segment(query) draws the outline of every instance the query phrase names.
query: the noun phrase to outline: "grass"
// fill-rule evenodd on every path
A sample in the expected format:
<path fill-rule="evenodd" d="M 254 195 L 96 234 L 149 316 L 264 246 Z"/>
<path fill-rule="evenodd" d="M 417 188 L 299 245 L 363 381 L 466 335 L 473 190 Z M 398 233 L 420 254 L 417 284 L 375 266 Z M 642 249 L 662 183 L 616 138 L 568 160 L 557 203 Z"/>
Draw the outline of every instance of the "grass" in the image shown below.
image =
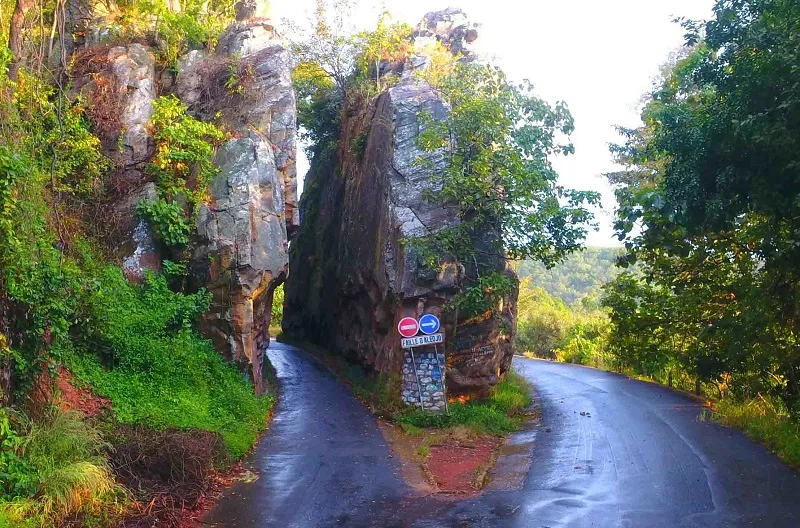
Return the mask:
<path fill-rule="evenodd" d="M 532 403 L 528 381 L 511 369 L 506 376 L 493 390 L 488 398 L 468 401 L 464 403 L 450 403 L 449 414 L 432 414 L 418 410 L 402 413 L 396 416 L 397 421 L 407 428 L 415 429 L 464 427 L 478 434 L 502 435 L 518 430 L 523 417 L 522 411 Z"/>
<path fill-rule="evenodd" d="M 99 430 L 83 420 L 81 414 L 74 411 L 65 412 L 51 407 L 43 418 L 34 422 L 21 415 L 16 426 L 19 436 L 14 435 L 15 441 L 9 442 L 12 436 L 6 434 L 3 440 L 4 462 L 8 462 L 7 454 L 12 453 L 16 460 L 11 474 L 5 472 L 9 470 L 8 464 L 3 464 L 4 480 L 3 494 L 0 498 L 0 527 L 48 527 L 56 525 L 68 515 L 82 519 L 86 525 L 123 514 L 126 508 L 127 495 L 116 483 L 104 455 L 107 447 Z"/>
<path fill-rule="evenodd" d="M 742 430 L 755 440 L 763 444 L 790 465 L 796 468 L 800 468 L 800 424 L 790 420 L 787 413 L 780 404 L 765 398 L 761 397 L 744 402 L 736 402 L 730 399 L 722 399 L 714 405 L 713 419 L 720 424 Z"/>
<path fill-rule="evenodd" d="M 163 277 L 148 277 L 141 286 L 130 285 L 117 267 L 96 264 L 92 272 L 98 286 L 86 300 L 90 322 L 83 338 L 74 342 L 72 348 L 63 352 L 62 357 L 76 378 L 92 387 L 96 393 L 111 400 L 115 418 L 122 424 L 141 424 L 157 429 L 197 429 L 221 433 L 231 457 L 238 458 L 249 450 L 265 426 L 273 401 L 271 396 L 255 397 L 251 383 L 233 366 L 227 363 L 193 327 L 194 320 L 207 308 L 208 298 L 202 294 L 189 295 L 172 292 Z"/>

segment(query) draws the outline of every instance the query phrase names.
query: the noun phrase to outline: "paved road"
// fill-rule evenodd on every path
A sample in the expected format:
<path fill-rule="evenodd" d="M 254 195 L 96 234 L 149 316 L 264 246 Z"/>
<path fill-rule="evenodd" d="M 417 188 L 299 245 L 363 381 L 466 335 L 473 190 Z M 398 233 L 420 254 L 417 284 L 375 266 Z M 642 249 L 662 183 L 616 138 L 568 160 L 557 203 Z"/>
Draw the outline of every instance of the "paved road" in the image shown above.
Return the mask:
<path fill-rule="evenodd" d="M 800 527 L 800 477 L 765 449 L 738 432 L 697 419 L 703 407 L 669 389 L 580 366 L 514 358 L 514 368 L 534 384 L 540 396 L 543 414 L 533 453 L 533 464 L 522 491 L 489 493 L 480 498 L 457 505 L 439 520 L 417 524 L 421 526 L 631 527 Z"/>
<path fill-rule="evenodd" d="M 661 387 L 578 366 L 515 358 L 515 368 L 536 386 L 543 412 L 533 449 L 533 464 L 521 490 L 488 492 L 479 497 L 454 504 L 416 496 L 400 481 L 398 464 L 391 457 L 373 419 L 333 378 L 300 350 L 274 343 L 268 355 L 278 373 L 281 395 L 273 424 L 249 462 L 261 471 L 261 478 L 253 484 L 238 484 L 227 492 L 208 520 L 225 527 L 406 526 L 424 528 L 453 527 L 800 527 L 800 477 L 767 451 L 739 433 L 698 419 L 702 408 L 694 402 Z"/>
<path fill-rule="evenodd" d="M 359 518 L 358 524 L 364 525 L 375 505 L 387 501 L 399 501 L 410 492 L 400 477 L 397 461 L 391 458 L 388 448 L 374 420 L 364 407 L 320 365 L 304 352 L 288 345 L 272 342 L 267 354 L 277 373 L 279 385 L 279 398 L 271 426 L 247 462 L 261 477 L 253 483 L 237 483 L 227 490 L 206 521 L 214 527 L 286 527 L 349 526 L 352 519 Z"/>

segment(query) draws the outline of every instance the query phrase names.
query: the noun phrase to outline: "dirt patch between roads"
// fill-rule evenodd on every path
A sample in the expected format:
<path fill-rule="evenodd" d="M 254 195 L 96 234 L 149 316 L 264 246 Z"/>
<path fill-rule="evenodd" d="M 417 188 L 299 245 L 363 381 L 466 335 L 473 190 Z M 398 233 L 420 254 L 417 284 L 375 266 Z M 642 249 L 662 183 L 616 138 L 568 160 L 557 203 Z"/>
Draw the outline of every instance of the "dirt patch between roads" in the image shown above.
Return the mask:
<path fill-rule="evenodd" d="M 474 441 L 473 445 L 462 445 L 455 443 L 447 443 L 431 446 L 427 460 L 427 467 L 438 488 L 440 493 L 467 494 L 478 493 L 484 486 L 489 469 L 494 465 L 497 449 L 502 443 L 501 439 L 493 437 L 484 437 Z"/>
<path fill-rule="evenodd" d="M 504 442 L 503 438 L 492 436 L 479 436 L 462 427 L 422 430 L 410 434 L 404 431 L 402 427 L 379 419 L 379 427 L 391 449 L 392 455 L 400 460 L 403 479 L 420 495 L 434 494 L 460 496 L 478 494 L 488 482 L 489 473 L 494 466 Z"/>

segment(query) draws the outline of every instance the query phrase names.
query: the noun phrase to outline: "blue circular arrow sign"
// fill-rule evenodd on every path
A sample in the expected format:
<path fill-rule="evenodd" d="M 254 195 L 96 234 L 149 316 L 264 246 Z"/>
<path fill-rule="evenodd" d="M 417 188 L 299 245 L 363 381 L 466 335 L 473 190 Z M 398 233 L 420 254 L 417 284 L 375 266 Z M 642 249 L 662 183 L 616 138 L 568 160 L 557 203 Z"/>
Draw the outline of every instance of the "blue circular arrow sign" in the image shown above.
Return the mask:
<path fill-rule="evenodd" d="M 424 334 L 429 335 L 436 333 L 440 327 L 440 322 L 438 318 L 434 315 L 430 314 L 426 314 L 421 317 L 419 321 L 419 325 L 420 329 Z"/>

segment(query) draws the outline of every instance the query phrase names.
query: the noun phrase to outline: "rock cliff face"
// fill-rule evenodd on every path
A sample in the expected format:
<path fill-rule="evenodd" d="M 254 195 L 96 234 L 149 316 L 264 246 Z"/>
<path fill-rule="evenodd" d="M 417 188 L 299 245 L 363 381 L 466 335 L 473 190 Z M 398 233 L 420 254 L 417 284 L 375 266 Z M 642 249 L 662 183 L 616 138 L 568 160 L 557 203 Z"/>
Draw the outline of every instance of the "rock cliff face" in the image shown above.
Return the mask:
<path fill-rule="evenodd" d="M 176 82 L 176 93 L 197 114 L 206 119 L 218 118 L 236 136 L 220 148 L 215 161 L 220 171 L 211 188 L 212 201 L 200 207 L 197 239 L 191 259 L 191 276 L 195 285 L 208 287 L 213 296 L 212 307 L 203 324 L 207 333 L 227 358 L 239 364 L 251 366 L 253 378 L 260 391 L 263 349 L 270 343 L 268 331 L 274 289 L 284 281 L 288 273 L 288 236 L 299 224 L 296 183 L 296 116 L 294 91 L 291 81 L 291 59 L 269 21 L 255 18 L 235 21 L 221 37 L 215 53 L 209 56 L 196 51 L 183 58 Z M 231 92 L 225 84 L 232 69 L 238 73 L 239 90 Z M 250 10 L 242 8 L 238 12 L 245 15 Z"/>
<path fill-rule="evenodd" d="M 81 49 L 76 58 L 77 70 L 72 89 L 82 95 L 88 104 L 88 111 L 102 140 L 104 153 L 115 163 L 112 190 L 117 197 L 110 220 L 119 226 L 113 240 L 109 241 L 121 258 L 126 276 L 131 280 L 140 281 L 145 270 L 158 270 L 160 266 L 159 255 L 145 222 L 137 216 L 136 209 L 140 200 L 155 200 L 155 185 L 146 181 L 145 168 L 153 153 L 151 129 L 152 104 L 157 95 L 154 54 L 139 42 L 123 46 L 97 46 Z"/>
<path fill-rule="evenodd" d="M 94 36 L 74 44 L 83 47 L 76 52 L 75 91 L 83 93 L 89 103 L 88 113 L 100 130 L 108 155 L 116 162 L 115 179 L 126 191 L 118 193 L 114 209 L 123 224 L 113 243 L 117 245 L 127 277 L 137 281 L 145 270 L 159 268 L 161 258 L 176 258 L 155 246 L 146 223 L 139 219 L 135 209 L 141 200 L 155 200 L 155 188 L 145 170 L 153 154 L 151 118 L 155 97 L 173 92 L 198 118 L 219 123 L 232 137 L 219 148 L 214 161 L 219 171 L 210 187 L 210 200 L 199 207 L 192 244 L 179 257 L 189 259 L 189 288 L 207 288 L 212 294 L 212 306 L 201 325 L 223 356 L 249 370 L 260 392 L 262 354 L 269 341 L 268 329 L 274 290 L 288 275 L 288 237 L 299 225 L 296 190 L 296 115 L 290 56 L 267 19 L 253 17 L 264 12 L 264 3 L 253 0 L 237 4 L 237 19 L 222 36 L 214 53 L 193 50 L 180 59 L 176 80 L 165 74 L 156 80 L 153 51 L 142 44 L 112 47 L 99 44 L 92 30 L 98 12 L 90 0 L 70 0 L 76 17 L 69 24 L 86 28 L 86 34 Z M 236 72 L 239 89 L 231 90 L 227 83 L 232 70 Z"/>
<path fill-rule="evenodd" d="M 401 348 L 397 325 L 402 317 L 433 313 L 442 319 L 447 349 L 446 358 L 439 356 L 441 348 L 423 347 L 415 351 L 423 355 L 427 372 L 435 371 L 431 364 L 447 362 L 447 389 L 451 395 L 485 393 L 509 366 L 512 353 L 510 341 L 515 330 L 515 295 L 509 296 L 497 316 L 478 321 L 460 322 L 444 307 L 463 287 L 465 278 L 476 272 L 447 259 L 439 270 L 423 267 L 418 254 L 403 241 L 408 238 L 433 233 L 459 222 L 454 208 L 425 200 L 426 190 L 436 192 L 433 175 L 445 168 L 443 153 L 423 153 L 416 144 L 423 125 L 419 115 L 424 112 L 438 120 L 446 117 L 448 109 L 432 88 L 404 72 L 401 82 L 359 108 L 351 108 L 345 113 L 338 150 L 332 159 L 314 159 L 300 206 L 301 228 L 290 252 L 292 274 L 286 286 L 284 329 L 288 334 L 308 339 L 380 371 L 404 375 L 404 396 L 410 402 L 422 402 L 424 407 L 436 410 L 443 408 L 441 383 L 425 373 L 420 379 L 416 360 Z M 459 47 L 467 32 L 461 25 L 455 25 L 447 39 Z M 366 137 L 364 152 L 356 152 L 354 146 Z M 506 263 L 501 259 L 491 265 L 502 270 Z M 490 238 L 497 235 L 488 230 L 482 236 Z M 427 158 L 427 163 L 419 164 L 419 158 Z M 436 13 L 425 18 L 438 19 Z"/>

